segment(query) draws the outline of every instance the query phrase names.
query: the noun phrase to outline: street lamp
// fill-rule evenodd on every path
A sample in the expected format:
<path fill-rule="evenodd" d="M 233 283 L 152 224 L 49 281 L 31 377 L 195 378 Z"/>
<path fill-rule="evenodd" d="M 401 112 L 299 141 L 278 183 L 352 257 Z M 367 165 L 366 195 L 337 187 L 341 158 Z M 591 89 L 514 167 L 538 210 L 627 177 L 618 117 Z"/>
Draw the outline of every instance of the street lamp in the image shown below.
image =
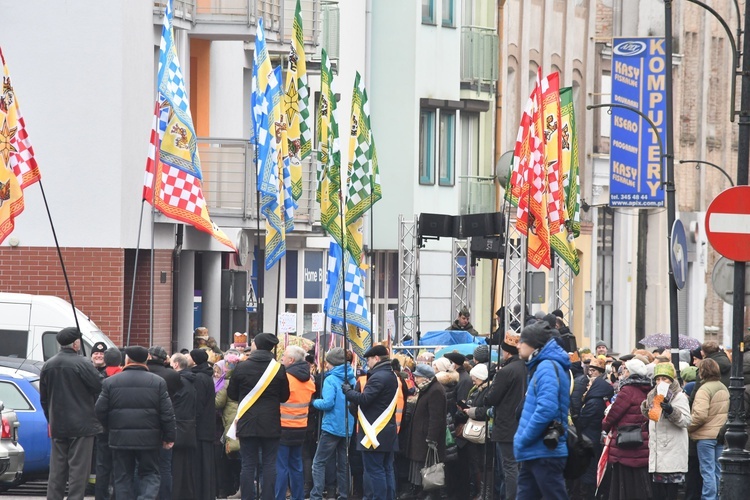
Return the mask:
<path fill-rule="evenodd" d="M 699 170 L 701 163 L 712 167 L 720 171 L 726 178 L 732 187 L 735 186 L 734 182 L 729 174 L 724 169 L 713 163 L 707 161 L 701 160 L 679 160 L 679 164 L 691 163 L 695 163 L 696 165 L 695 169 Z"/>

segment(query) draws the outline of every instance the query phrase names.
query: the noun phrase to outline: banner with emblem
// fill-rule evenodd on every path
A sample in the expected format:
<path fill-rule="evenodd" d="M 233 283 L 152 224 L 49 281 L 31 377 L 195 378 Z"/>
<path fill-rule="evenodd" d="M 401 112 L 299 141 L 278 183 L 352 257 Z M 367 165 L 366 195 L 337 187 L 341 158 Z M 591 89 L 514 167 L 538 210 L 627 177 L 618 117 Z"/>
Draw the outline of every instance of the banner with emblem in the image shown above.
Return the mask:
<path fill-rule="evenodd" d="M 578 163 L 578 147 L 576 134 L 574 110 L 572 99 L 572 87 L 560 89 L 560 134 L 561 152 L 560 173 L 562 180 L 562 198 L 566 212 L 564 226 L 559 234 L 554 236 L 551 243 L 554 250 L 568 265 L 576 275 L 580 272 L 580 263 L 574 239 L 580 235 L 580 201 Z"/>
<path fill-rule="evenodd" d="M 153 148 L 154 157 L 147 159 L 146 183 L 150 179 L 154 182 L 152 187 L 144 186 L 144 194 L 152 197 L 145 199 L 166 216 L 188 224 L 211 235 L 220 242 L 236 252 L 236 247 L 221 229 L 211 221 L 202 189 L 202 173 L 196 138 L 183 76 L 174 43 L 172 23 L 173 18 L 172 1 L 167 2 L 161 41 L 158 74 L 158 105 L 156 109 L 156 131 L 152 130 L 151 139 L 159 144 Z M 149 168 L 153 168 L 153 175 L 149 175 Z"/>
<path fill-rule="evenodd" d="M 333 72 L 327 53 L 323 48 L 321 56 L 321 87 L 317 121 L 319 150 L 318 157 L 319 162 L 318 171 L 318 187 L 315 200 L 320 203 L 321 224 L 325 230 L 339 245 L 343 245 L 343 237 L 340 218 L 341 214 L 341 166 L 338 125 L 336 118 L 336 101 L 333 89 Z"/>
<path fill-rule="evenodd" d="M 24 209 L 24 201 L 23 190 L 41 179 L 41 177 L 20 109 L 17 96 L 13 87 L 8 67 L 0 47 L 0 59 L 3 65 L 2 92 L 0 98 L 0 244 L 12 232 L 15 226 L 15 219 Z"/>

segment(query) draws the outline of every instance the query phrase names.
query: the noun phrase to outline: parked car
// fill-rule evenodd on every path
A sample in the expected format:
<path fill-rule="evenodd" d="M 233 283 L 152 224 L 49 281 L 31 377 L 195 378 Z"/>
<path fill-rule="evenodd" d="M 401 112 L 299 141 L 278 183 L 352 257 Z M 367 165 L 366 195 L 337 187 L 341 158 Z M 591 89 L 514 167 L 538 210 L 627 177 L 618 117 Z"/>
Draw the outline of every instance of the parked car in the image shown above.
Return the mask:
<path fill-rule="evenodd" d="M 42 361 L 37 361 L 25 358 L 20 358 L 13 356 L 0 356 L 0 367 L 6 367 L 15 370 L 21 369 L 34 374 L 39 375 L 44 364 Z"/>
<path fill-rule="evenodd" d="M 18 483 L 37 478 L 46 478 L 48 474 L 51 449 L 51 443 L 48 430 L 48 425 L 40 403 L 39 388 L 39 376 L 32 372 L 0 366 L 0 400 L 4 401 L 6 408 L 14 410 L 17 420 L 20 424 L 20 430 L 18 440 L 23 448 L 25 455 L 23 470 L 23 476 L 16 481 Z"/>
<path fill-rule="evenodd" d="M 0 430 L 0 462 L 2 462 L 2 458 L 8 458 L 8 467 L 0 476 L 0 491 L 7 489 L 18 482 L 22 476 L 25 456 L 22 445 L 18 442 L 19 430 L 19 423 L 15 411 L 0 402 L 0 411 L 2 415 L 2 422 Z"/>

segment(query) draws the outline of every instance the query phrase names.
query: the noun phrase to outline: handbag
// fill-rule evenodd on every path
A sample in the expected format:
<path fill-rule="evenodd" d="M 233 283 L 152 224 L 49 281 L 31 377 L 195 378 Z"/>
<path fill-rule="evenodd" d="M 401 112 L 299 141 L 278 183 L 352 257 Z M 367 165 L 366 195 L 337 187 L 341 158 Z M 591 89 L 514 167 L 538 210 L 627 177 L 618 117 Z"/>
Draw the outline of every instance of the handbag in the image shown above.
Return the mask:
<path fill-rule="evenodd" d="M 635 449 L 639 448 L 643 445 L 642 432 L 642 425 L 626 425 L 626 426 L 617 427 L 616 446 L 621 449 Z"/>
<path fill-rule="evenodd" d="M 420 470 L 423 491 L 429 491 L 442 488 L 445 486 L 445 477 L 444 464 L 439 462 L 439 458 L 437 448 L 432 444 L 428 444 L 428 449 L 425 462 L 425 467 Z"/>
<path fill-rule="evenodd" d="M 448 448 L 455 445 L 455 440 L 448 426 L 446 426 L 445 442 L 446 448 Z"/>
<path fill-rule="evenodd" d="M 479 421 L 469 418 L 464 425 L 462 433 L 463 438 L 470 442 L 477 444 L 484 444 L 486 437 L 486 429 L 485 422 Z"/>

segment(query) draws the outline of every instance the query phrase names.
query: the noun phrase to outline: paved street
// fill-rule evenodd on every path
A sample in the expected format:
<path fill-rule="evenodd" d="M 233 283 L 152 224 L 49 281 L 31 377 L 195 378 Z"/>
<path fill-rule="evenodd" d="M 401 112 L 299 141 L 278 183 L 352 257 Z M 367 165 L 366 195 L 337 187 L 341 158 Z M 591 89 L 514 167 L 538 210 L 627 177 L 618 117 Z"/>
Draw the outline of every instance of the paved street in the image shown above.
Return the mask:
<path fill-rule="evenodd" d="M 46 499 L 47 485 L 47 481 L 32 481 L 2 493 L 0 493 L 0 497 L 11 499 L 17 498 L 30 499 Z M 84 498 L 94 498 L 94 495 L 88 495 Z"/>

